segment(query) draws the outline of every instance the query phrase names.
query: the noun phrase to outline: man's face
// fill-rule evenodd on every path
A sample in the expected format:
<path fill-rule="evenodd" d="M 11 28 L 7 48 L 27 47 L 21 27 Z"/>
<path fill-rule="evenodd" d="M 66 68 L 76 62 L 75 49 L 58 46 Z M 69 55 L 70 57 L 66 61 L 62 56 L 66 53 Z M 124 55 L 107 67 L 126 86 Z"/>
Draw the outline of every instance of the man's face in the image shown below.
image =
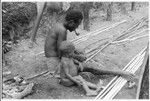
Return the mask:
<path fill-rule="evenodd" d="M 68 30 L 71 32 L 75 30 L 77 27 L 78 29 L 78 27 L 81 23 L 82 20 L 81 19 L 76 23 L 73 21 L 72 20 L 69 24 L 68 22 Z"/>

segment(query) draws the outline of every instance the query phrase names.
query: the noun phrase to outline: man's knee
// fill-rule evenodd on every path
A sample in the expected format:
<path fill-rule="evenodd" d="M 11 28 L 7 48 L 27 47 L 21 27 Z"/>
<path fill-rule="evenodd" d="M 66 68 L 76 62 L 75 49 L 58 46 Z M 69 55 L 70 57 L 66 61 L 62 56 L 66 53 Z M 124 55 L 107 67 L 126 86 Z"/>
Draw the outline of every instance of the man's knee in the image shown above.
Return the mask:
<path fill-rule="evenodd" d="M 59 83 L 64 86 L 69 87 L 74 85 L 75 83 L 68 79 L 60 79 Z"/>

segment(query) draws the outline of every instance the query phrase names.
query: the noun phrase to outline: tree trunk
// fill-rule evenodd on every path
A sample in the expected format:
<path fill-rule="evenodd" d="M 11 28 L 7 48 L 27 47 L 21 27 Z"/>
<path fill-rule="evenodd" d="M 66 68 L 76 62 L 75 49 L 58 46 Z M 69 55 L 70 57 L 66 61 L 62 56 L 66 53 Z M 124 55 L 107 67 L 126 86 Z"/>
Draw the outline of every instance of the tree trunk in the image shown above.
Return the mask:
<path fill-rule="evenodd" d="M 121 8 L 121 12 L 124 14 L 127 14 L 126 7 L 125 8 L 125 3 L 121 2 L 123 3 L 120 3 Z"/>
<path fill-rule="evenodd" d="M 135 2 L 132 2 L 131 5 L 131 11 L 135 11 Z"/>
<path fill-rule="evenodd" d="M 107 16 L 106 21 L 111 21 L 112 19 L 112 3 L 109 3 L 107 9 Z"/>
<path fill-rule="evenodd" d="M 39 4 L 41 5 L 37 5 L 38 14 L 37 15 L 36 22 L 35 20 L 35 25 L 33 29 L 33 33 L 31 37 L 31 43 L 29 44 L 29 48 L 33 48 L 33 45 L 35 41 L 36 43 L 36 39 L 35 39 L 39 25 L 40 22 L 43 14 L 44 9 L 46 6 L 46 2 L 45 2 L 41 4 L 41 1 Z"/>
<path fill-rule="evenodd" d="M 89 22 L 90 24 L 89 17 L 90 6 L 88 2 L 87 2 L 83 4 L 83 9 L 82 7 L 83 13 L 83 17 L 84 15 L 83 22 L 83 26 L 84 30 L 85 30 L 89 31 L 90 29 Z"/>

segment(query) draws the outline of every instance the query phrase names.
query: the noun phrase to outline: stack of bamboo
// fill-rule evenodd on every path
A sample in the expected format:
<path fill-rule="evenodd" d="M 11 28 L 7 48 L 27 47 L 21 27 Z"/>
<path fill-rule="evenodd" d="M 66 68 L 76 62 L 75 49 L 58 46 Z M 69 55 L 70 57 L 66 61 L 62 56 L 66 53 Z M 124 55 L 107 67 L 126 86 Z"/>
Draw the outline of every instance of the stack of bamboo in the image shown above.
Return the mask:
<path fill-rule="evenodd" d="M 127 81 L 127 80 L 121 77 L 117 77 L 117 75 L 115 78 L 111 80 L 107 86 L 99 93 L 95 99 L 97 100 L 102 99 L 113 99 L 116 95 L 126 83 Z M 135 73 L 137 69 L 141 66 L 146 52 L 145 53 L 146 48 L 145 48 L 137 55 L 125 66 L 123 70 L 126 71 L 133 73 Z"/>

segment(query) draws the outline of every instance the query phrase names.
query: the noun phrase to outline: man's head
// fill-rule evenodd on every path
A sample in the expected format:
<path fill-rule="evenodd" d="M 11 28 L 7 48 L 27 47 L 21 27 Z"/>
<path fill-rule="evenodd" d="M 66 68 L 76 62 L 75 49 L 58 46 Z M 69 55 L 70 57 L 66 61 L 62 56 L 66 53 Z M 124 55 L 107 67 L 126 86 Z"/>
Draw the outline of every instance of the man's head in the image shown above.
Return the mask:
<path fill-rule="evenodd" d="M 61 42 L 61 43 L 59 47 L 59 51 L 60 50 L 63 56 L 67 56 L 72 54 L 74 52 L 75 48 L 74 44 L 68 41 L 65 41 Z"/>
<path fill-rule="evenodd" d="M 66 22 L 65 27 L 70 31 L 74 31 L 77 27 L 78 29 L 79 24 L 80 25 L 83 18 L 83 16 L 81 12 L 77 10 L 70 10 L 66 15 L 65 20 Z"/>

